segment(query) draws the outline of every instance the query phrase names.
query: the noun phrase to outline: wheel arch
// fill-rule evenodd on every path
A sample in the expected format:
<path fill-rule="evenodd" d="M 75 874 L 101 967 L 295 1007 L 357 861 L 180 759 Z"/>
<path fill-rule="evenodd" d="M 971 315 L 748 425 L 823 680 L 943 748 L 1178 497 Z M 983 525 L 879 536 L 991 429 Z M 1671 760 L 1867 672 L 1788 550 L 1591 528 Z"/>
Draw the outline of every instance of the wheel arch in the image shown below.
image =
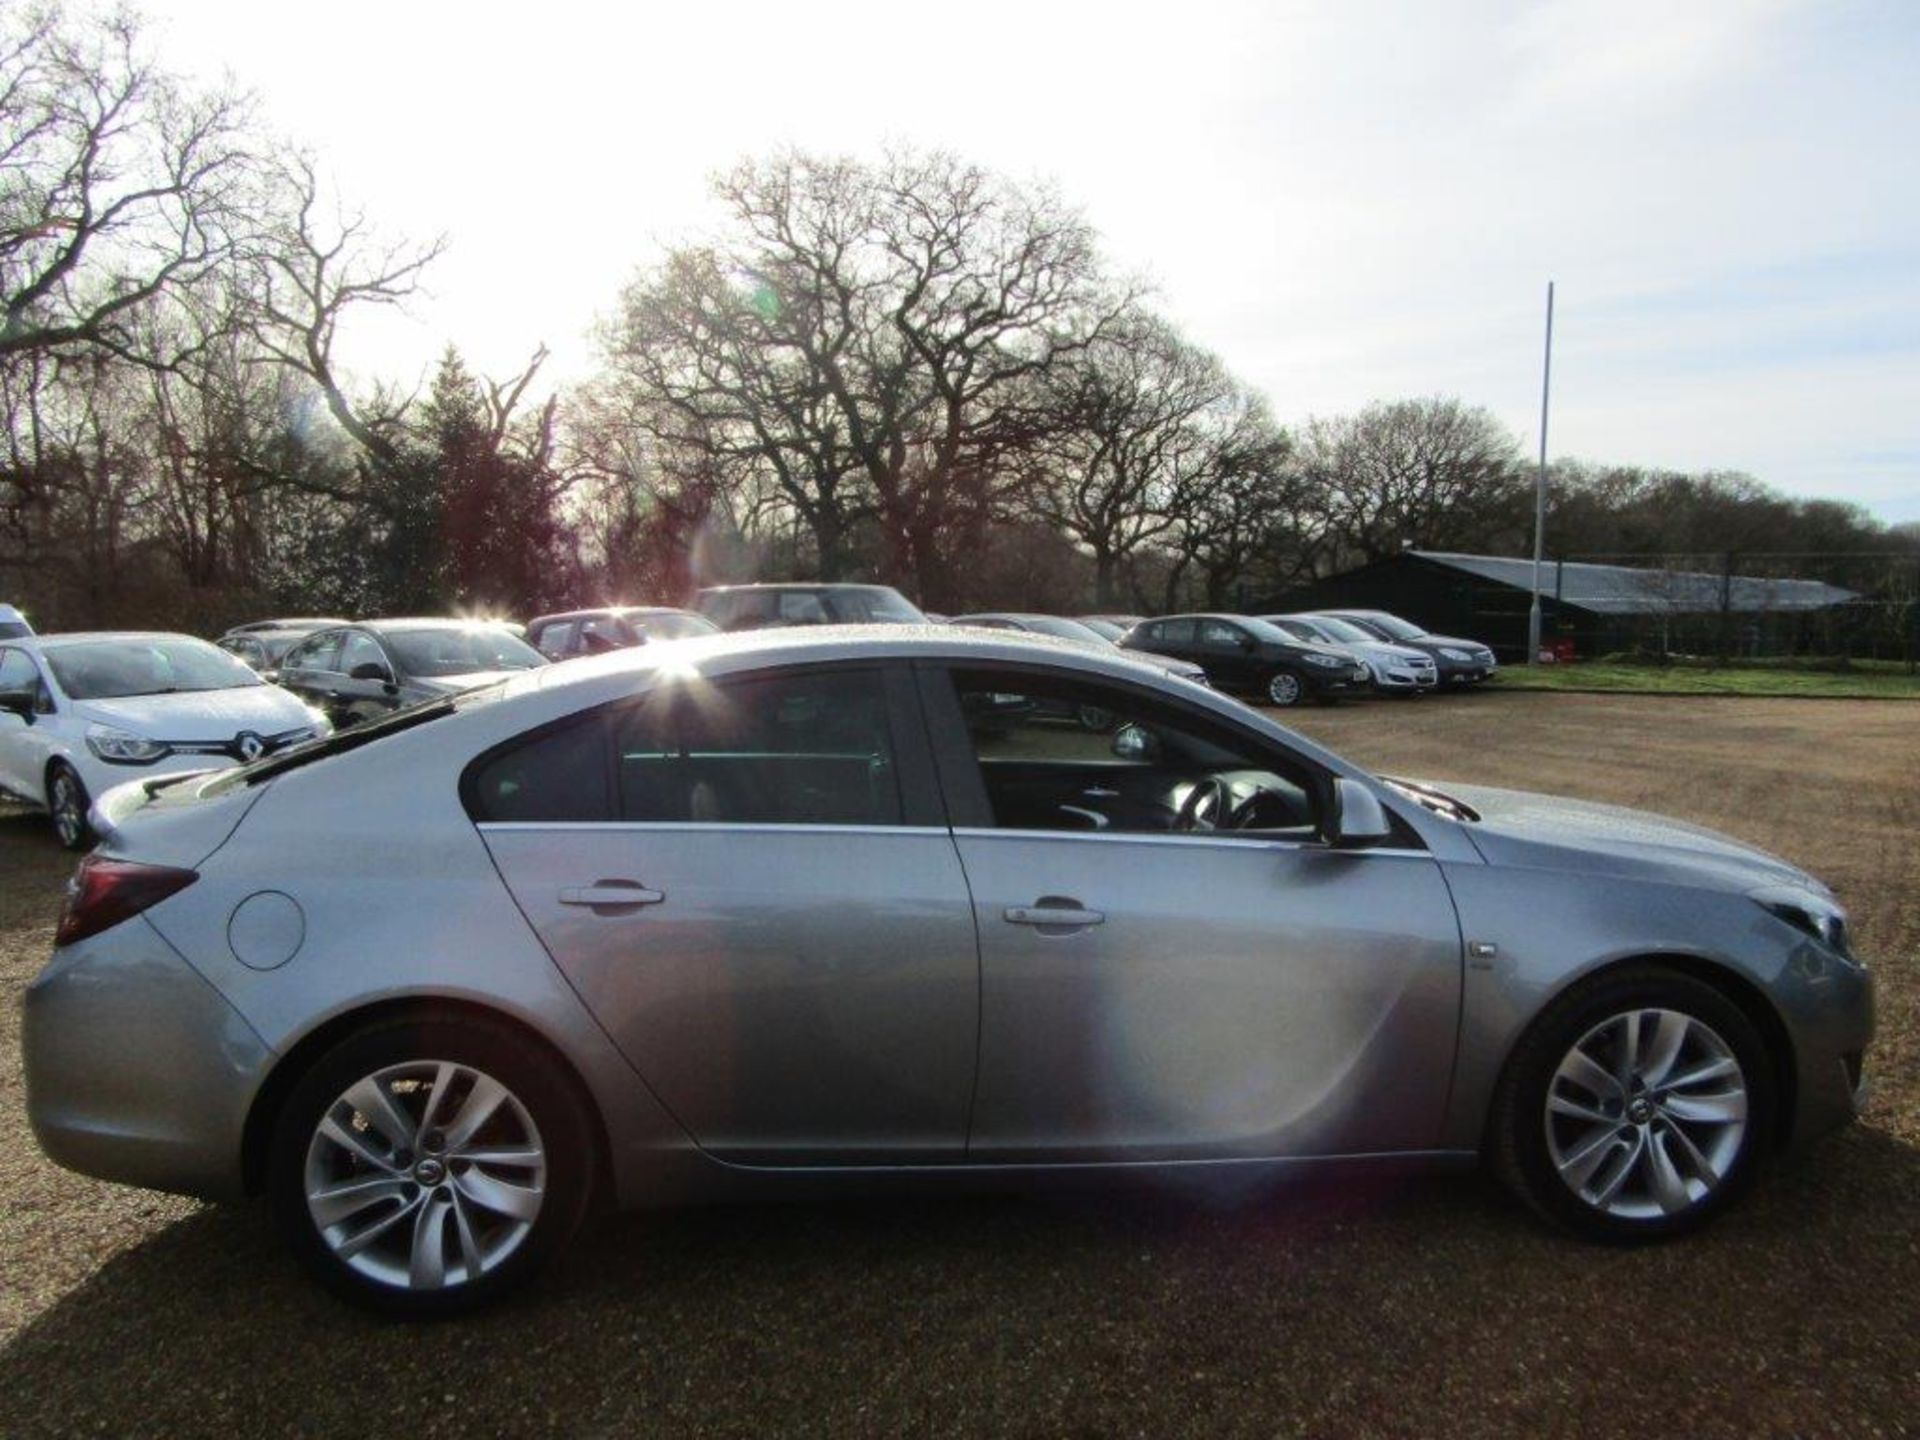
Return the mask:
<path fill-rule="evenodd" d="M 1791 1140 L 1797 1101 L 1798 1067 L 1791 1036 L 1780 1014 L 1758 985 L 1732 965 L 1708 956 L 1678 952 L 1653 951 L 1614 958 L 1571 978 L 1540 1005 L 1532 1020 L 1519 1032 L 1502 1063 L 1496 1094 L 1527 1037 L 1542 1018 L 1569 993 L 1627 968 L 1649 966 L 1664 967 L 1711 987 L 1742 1011 L 1761 1036 L 1771 1060 L 1776 1101 L 1775 1132 L 1771 1139 L 1776 1150 L 1785 1149 Z M 1490 1109 L 1488 1123 L 1494 1120 Z"/>
<path fill-rule="evenodd" d="M 274 1125 L 286 1100 L 300 1080 L 320 1057 L 355 1031 L 369 1025 L 412 1017 L 421 1021 L 478 1020 L 510 1030 L 550 1059 L 583 1108 L 592 1140 L 591 1185 L 596 1202 L 611 1192 L 613 1173 L 610 1136 L 600 1106 L 576 1065 L 544 1034 L 506 1011 L 465 998 L 415 995 L 385 999 L 335 1015 L 300 1038 L 273 1066 L 250 1104 L 242 1132 L 241 1161 L 243 1189 L 250 1196 L 263 1193 Z"/>

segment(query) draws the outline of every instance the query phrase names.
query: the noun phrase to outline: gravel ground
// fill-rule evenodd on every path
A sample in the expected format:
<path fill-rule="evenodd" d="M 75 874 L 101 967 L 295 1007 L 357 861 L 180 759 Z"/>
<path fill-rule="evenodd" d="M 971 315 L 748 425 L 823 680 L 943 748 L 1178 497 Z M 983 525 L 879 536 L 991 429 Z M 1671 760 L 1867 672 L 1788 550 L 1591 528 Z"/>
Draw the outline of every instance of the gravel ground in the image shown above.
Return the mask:
<path fill-rule="evenodd" d="M 1662 810 L 1725 829 L 1808 865 L 1836 884 L 1880 977 L 1881 1039 L 1871 1061 L 1879 1098 L 1867 1121 L 1787 1166 L 1705 1236 L 1664 1248 L 1616 1253 L 1547 1235 L 1477 1178 L 1317 1187 L 1251 1205 L 1150 1193 L 722 1209 L 599 1221 L 535 1294 L 468 1322 L 408 1329 L 373 1322 L 326 1299 L 293 1268 L 257 1207 L 214 1207 L 92 1183 L 42 1161 L 25 1125 L 17 1053 L 18 993 L 46 956 L 66 862 L 37 819 L 0 816 L 0 1433 L 598 1434 L 1115 1434 L 1598 1433 L 1902 1435 L 1920 1424 L 1920 719 L 1910 707 L 1854 702 L 1483 695 L 1306 710 L 1295 723 L 1366 763 L 1412 775 L 1528 786 Z"/>

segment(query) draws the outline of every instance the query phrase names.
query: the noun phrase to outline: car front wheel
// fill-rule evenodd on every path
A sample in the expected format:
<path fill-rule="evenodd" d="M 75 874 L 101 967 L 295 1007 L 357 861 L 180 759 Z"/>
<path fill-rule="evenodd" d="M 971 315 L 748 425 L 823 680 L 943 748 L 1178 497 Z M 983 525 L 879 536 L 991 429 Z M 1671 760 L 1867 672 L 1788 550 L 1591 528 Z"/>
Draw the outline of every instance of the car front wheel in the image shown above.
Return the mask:
<path fill-rule="evenodd" d="M 1636 966 L 1606 975 L 1569 993 L 1542 1015 L 1518 1046 L 1497 1093 L 1489 1138 L 1496 1167 L 1510 1186 L 1547 1219 L 1589 1239 L 1628 1243 L 1660 1239 L 1694 1230 L 1723 1209 L 1750 1184 L 1765 1155 L 1775 1111 L 1773 1072 L 1761 1035 L 1741 1009 L 1711 985 L 1663 966 Z"/>
<path fill-rule="evenodd" d="M 1265 688 L 1268 701 L 1278 707 L 1289 707 L 1299 704 L 1305 696 L 1305 687 L 1299 675 L 1287 670 L 1277 670 L 1268 678 Z"/>
<path fill-rule="evenodd" d="M 592 1171 L 590 1130 L 574 1088 L 540 1049 L 509 1028 L 480 1020 L 379 1022 L 349 1037 L 320 1059 L 296 1085 L 277 1120 L 269 1161 L 269 1187 L 277 1219 L 302 1262 L 336 1294 L 382 1313 L 405 1317 L 441 1316 L 475 1308 L 526 1282 L 566 1244 L 585 1213 Z"/>
<path fill-rule="evenodd" d="M 88 817 L 90 800 L 84 783 L 70 765 L 56 760 L 49 769 L 47 787 L 48 807 L 56 835 L 63 847 L 71 851 L 85 851 L 95 842 L 95 836 Z"/>

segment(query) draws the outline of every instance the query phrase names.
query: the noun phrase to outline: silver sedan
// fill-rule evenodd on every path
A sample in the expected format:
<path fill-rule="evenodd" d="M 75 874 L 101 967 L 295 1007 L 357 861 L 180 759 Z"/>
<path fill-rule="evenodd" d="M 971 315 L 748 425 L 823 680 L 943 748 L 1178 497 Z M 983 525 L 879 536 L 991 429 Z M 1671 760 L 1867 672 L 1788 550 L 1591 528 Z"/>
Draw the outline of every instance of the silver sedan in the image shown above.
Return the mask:
<path fill-rule="evenodd" d="M 103 843 L 77 873 L 51 961 L 25 997 L 28 1106 L 42 1146 L 63 1165 L 118 1181 L 215 1197 L 265 1193 L 295 1251 L 345 1296 L 405 1315 L 460 1310 L 521 1283 L 564 1244 L 592 1203 L 634 1206 L 878 1183 L 1038 1182 L 1100 1168 L 1225 1189 L 1331 1167 L 1489 1165 L 1540 1215 L 1582 1236 L 1627 1242 L 1681 1234 L 1725 1208 L 1779 1147 L 1806 1142 L 1855 1115 L 1872 1023 L 1871 985 L 1828 888 L 1793 866 L 1719 835 L 1643 814 L 1522 794 L 1374 777 L 1229 699 L 1129 659 L 1067 644 L 949 630 L 821 628 L 680 641 L 542 669 L 226 772 L 113 789 L 95 807 Z M 1086 705 L 1116 717 L 1098 732 L 1071 720 Z"/>

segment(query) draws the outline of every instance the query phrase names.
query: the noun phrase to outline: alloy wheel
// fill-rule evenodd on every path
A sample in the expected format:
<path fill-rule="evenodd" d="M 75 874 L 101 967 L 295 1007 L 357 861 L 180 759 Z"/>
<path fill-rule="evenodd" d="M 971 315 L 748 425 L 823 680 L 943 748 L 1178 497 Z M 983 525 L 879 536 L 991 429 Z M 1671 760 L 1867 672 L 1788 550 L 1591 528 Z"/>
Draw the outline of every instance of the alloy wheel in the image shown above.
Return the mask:
<path fill-rule="evenodd" d="M 77 847 L 83 837 L 86 823 L 86 808 L 78 779 L 69 771 L 63 768 L 56 770 L 50 784 L 50 810 L 57 837 L 64 846 L 70 849 Z"/>
<path fill-rule="evenodd" d="M 444 1290 L 471 1282 L 497 1268 L 522 1245 L 538 1220 L 546 1197 L 548 1162 L 542 1140 L 526 1106 L 504 1085 L 476 1067 L 447 1061 L 421 1060 L 386 1067 L 348 1086 L 324 1111 L 308 1143 L 304 1176 L 307 1211 L 325 1246 L 347 1267 L 380 1284 L 419 1292 Z"/>
<path fill-rule="evenodd" d="M 1275 673 L 1269 681 L 1267 689 L 1269 698 L 1274 705 L 1283 707 L 1295 705 L 1301 697 L 1302 689 L 1300 678 L 1289 672 L 1281 671 Z"/>
<path fill-rule="evenodd" d="M 1724 1183 L 1740 1155 L 1747 1128 L 1749 1101 L 1744 1071 L 1726 1039 L 1699 1018 L 1673 1009 L 1637 1008 L 1609 1017 L 1585 1033 L 1562 1058 L 1548 1086 L 1544 1120 L 1550 1159 L 1562 1182 L 1584 1203 L 1612 1217 L 1643 1221 L 1681 1214 L 1705 1202 Z"/>

